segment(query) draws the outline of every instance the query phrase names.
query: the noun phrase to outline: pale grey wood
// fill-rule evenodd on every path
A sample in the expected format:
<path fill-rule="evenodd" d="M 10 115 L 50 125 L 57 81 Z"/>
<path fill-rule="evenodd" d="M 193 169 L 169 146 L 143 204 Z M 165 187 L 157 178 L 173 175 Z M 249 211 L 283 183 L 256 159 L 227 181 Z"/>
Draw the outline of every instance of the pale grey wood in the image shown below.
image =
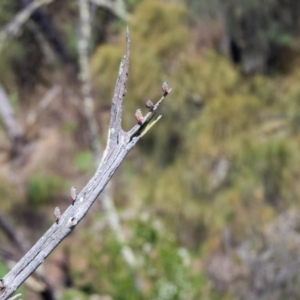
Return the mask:
<path fill-rule="evenodd" d="M 150 123 L 159 105 L 165 97 L 164 95 L 154 107 L 153 111 L 148 113 L 145 117 L 142 125 L 136 125 L 128 132 L 123 131 L 121 127 L 121 119 L 122 115 L 123 101 L 126 91 L 126 84 L 128 75 L 129 63 L 129 46 L 130 42 L 128 28 L 126 34 L 126 55 L 122 58 L 112 101 L 111 115 L 107 145 L 103 155 L 102 160 L 95 174 L 83 189 L 78 195 L 74 205 L 70 205 L 62 215 L 58 223 L 54 222 L 48 230 L 14 267 L 4 278 L 0 279 L 0 299 L 4 300 L 14 293 L 17 289 L 30 275 L 48 256 L 59 244 L 77 225 L 87 213 L 89 209 L 103 190 L 113 175 L 128 153 L 155 122 Z"/>
<path fill-rule="evenodd" d="M 32 273 L 31 280 L 30 288 L 37 292 L 41 294 L 41 299 L 54 300 L 58 299 L 56 293 L 53 288 L 49 281 L 43 272 L 39 272 L 39 269 Z M 0 213 L 0 227 L 7 237 L 13 243 L 15 250 L 21 254 L 19 257 L 27 252 L 29 248 L 27 241 L 17 232 L 13 226 L 5 216 Z M 0 255 L 3 261 L 9 269 L 16 261 L 12 258 L 16 255 L 12 254 L 9 258 L 9 251 L 2 251 L 0 246 Z"/>
<path fill-rule="evenodd" d="M 7 95 L 3 87 L 0 84 L 0 114 L 4 124 L 7 130 L 8 135 L 11 142 L 13 154 L 17 155 L 20 153 L 22 133 L 19 125 L 15 117 L 14 112 Z"/>

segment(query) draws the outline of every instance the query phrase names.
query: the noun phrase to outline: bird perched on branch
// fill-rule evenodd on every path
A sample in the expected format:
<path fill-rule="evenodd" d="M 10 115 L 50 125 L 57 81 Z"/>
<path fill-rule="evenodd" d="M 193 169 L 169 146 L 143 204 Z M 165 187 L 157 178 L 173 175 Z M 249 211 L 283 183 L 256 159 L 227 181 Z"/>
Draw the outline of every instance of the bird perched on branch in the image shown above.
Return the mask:
<path fill-rule="evenodd" d="M 142 109 L 137 109 L 135 115 L 137 121 L 140 126 L 143 122 L 143 116 L 141 110 Z"/>

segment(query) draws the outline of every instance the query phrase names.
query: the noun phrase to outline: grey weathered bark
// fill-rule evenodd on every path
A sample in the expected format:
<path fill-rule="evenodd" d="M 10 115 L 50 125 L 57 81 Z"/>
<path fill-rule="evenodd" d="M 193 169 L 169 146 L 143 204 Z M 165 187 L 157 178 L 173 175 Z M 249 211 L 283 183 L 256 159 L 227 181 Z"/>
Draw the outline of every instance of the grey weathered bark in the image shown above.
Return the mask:
<path fill-rule="evenodd" d="M 56 294 L 53 288 L 43 273 L 36 270 L 33 274 L 30 281 L 26 281 L 28 287 L 41 295 L 42 299 L 47 300 L 57 300 Z M 19 252 L 20 255 L 24 255 L 28 250 L 29 246 L 26 240 L 22 238 L 5 216 L 0 213 L 0 227 L 8 238 L 13 244 L 15 249 Z M 15 264 L 15 259 L 8 258 L 7 255 L 2 255 L 0 247 L 0 255 L 6 264 L 9 269 Z"/>
<path fill-rule="evenodd" d="M 126 132 L 122 129 L 121 124 L 123 102 L 126 91 L 126 87 L 129 65 L 129 32 L 127 29 L 126 38 L 126 54 L 121 61 L 118 76 L 112 101 L 111 114 L 109 127 L 107 144 L 100 164 L 95 174 L 79 194 L 74 205 L 70 205 L 62 215 L 59 221 L 54 223 L 48 230 L 16 265 L 15 267 L 0 280 L 1 285 L 0 296 L 1 300 L 7 299 L 30 275 L 48 256 L 59 244 L 77 225 L 84 217 L 93 203 L 94 203 L 109 181 L 128 153 L 136 144 L 140 139 L 158 120 L 151 122 L 158 107 L 166 95 L 161 98 L 154 107 L 153 111 L 149 112 L 144 118 L 142 123 L 134 126 L 130 131 Z"/>
<path fill-rule="evenodd" d="M 0 84 L 0 114 L 7 131 L 12 147 L 12 152 L 14 155 L 18 155 L 20 153 L 21 149 L 21 145 L 22 133 L 20 127 L 15 118 L 13 110 L 6 94 L 2 86 Z"/>

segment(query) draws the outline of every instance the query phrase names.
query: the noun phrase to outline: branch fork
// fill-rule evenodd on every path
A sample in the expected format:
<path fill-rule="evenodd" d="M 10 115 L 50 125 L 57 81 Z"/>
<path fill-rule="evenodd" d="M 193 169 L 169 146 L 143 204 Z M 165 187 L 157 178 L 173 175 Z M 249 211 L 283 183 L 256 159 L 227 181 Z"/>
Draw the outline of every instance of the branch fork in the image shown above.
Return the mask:
<path fill-rule="evenodd" d="M 151 111 L 145 115 L 141 124 L 137 124 L 130 130 L 126 132 L 122 129 L 121 125 L 123 102 L 126 91 L 126 86 L 128 75 L 129 66 L 130 44 L 129 31 L 127 27 L 126 36 L 126 53 L 121 61 L 117 80 L 112 101 L 111 114 L 107 144 L 99 167 L 94 175 L 80 193 L 76 194 L 76 199 L 59 218 L 59 222 L 55 222 L 48 230 L 11 270 L 4 278 L 0 279 L 0 300 L 8 299 L 16 290 L 37 268 L 72 230 L 74 229 L 87 213 L 92 204 L 94 203 L 126 156 L 144 134 L 160 119 L 160 115 L 155 121 L 151 122 L 159 106 L 167 95 L 165 92 L 160 100 L 155 104 Z"/>

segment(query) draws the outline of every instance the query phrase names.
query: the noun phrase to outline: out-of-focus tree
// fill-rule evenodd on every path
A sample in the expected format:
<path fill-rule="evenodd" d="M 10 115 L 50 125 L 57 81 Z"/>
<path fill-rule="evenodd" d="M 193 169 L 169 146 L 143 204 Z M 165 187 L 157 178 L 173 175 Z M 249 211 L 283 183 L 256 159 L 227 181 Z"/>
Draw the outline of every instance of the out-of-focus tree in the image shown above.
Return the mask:
<path fill-rule="evenodd" d="M 286 68 L 290 66 L 295 56 L 295 51 L 299 51 L 299 38 L 300 28 L 297 15 L 298 17 L 300 13 L 300 6 L 299 1 L 295 0 L 286 1 L 278 0 L 267 0 L 263 4 L 259 1 L 240 1 L 230 0 L 224 2 L 227 28 L 230 38 L 231 50 L 236 46 L 236 51 L 240 51 L 241 55 L 240 62 L 245 73 L 263 72 L 280 68 Z M 289 62 L 283 58 L 288 55 L 290 58 Z"/>

